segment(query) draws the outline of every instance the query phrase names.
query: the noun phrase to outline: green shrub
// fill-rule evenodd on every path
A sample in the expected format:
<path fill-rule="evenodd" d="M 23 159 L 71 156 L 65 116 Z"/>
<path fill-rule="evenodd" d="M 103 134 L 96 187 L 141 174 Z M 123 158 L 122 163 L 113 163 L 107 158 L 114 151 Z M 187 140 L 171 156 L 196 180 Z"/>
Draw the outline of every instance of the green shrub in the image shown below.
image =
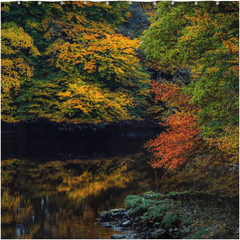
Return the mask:
<path fill-rule="evenodd" d="M 143 198 L 141 196 L 133 195 L 128 195 L 125 200 L 125 204 L 127 208 L 134 208 L 139 205 L 142 204 Z"/>
<path fill-rule="evenodd" d="M 126 197 L 125 203 L 126 205 L 129 210 L 130 214 L 134 216 L 138 216 L 143 214 L 144 212 L 148 211 L 149 207 L 153 206 L 154 202 L 152 199 L 146 199 L 142 197 L 138 196 L 130 195 Z"/>
<path fill-rule="evenodd" d="M 157 221 L 161 221 L 164 216 L 167 212 L 169 210 L 173 207 L 172 206 L 167 204 L 160 204 L 162 205 L 157 205 L 153 208 L 148 210 L 148 211 L 144 219 L 144 220 L 149 221 L 155 222 Z"/>
<path fill-rule="evenodd" d="M 208 228 L 209 227 L 204 227 L 200 229 L 192 235 L 188 236 L 188 239 L 202 239 L 206 237 L 207 237 L 208 233 L 207 234 Z"/>
<path fill-rule="evenodd" d="M 165 194 L 154 193 L 153 191 L 149 191 L 143 194 L 143 196 L 144 198 L 149 199 L 161 199 L 165 198 Z"/>
<path fill-rule="evenodd" d="M 191 223 L 192 225 L 194 221 L 193 217 L 187 217 L 189 218 L 185 218 L 183 221 L 183 224 L 187 226 L 191 225 Z"/>
<path fill-rule="evenodd" d="M 189 239 L 200 239 L 205 238 L 220 239 L 224 238 L 224 235 L 228 233 L 227 232 L 222 230 L 220 226 L 207 226 L 209 227 L 204 227 L 199 229 L 199 230 L 192 234 L 193 235 L 188 236 Z"/>
<path fill-rule="evenodd" d="M 180 218 L 178 213 L 170 213 L 166 215 L 165 215 L 161 223 L 162 227 L 165 227 L 163 228 L 167 229 L 178 226 L 180 223 Z"/>

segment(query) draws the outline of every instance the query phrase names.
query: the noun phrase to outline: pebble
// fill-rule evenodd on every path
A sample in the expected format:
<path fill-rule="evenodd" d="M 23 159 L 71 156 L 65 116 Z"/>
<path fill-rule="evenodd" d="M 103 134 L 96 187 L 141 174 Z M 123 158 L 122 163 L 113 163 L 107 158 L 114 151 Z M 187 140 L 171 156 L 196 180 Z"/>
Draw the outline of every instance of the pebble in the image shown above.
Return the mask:
<path fill-rule="evenodd" d="M 110 237 L 112 239 L 123 239 L 126 237 L 124 235 L 120 234 L 115 234 Z"/>
<path fill-rule="evenodd" d="M 131 221 L 129 220 L 125 221 L 123 224 L 122 222 L 122 226 L 130 226 L 131 225 Z"/>
<path fill-rule="evenodd" d="M 161 228 L 159 228 L 159 229 L 151 233 L 152 236 L 154 237 L 158 237 L 165 234 L 166 232 L 167 231 Z"/>

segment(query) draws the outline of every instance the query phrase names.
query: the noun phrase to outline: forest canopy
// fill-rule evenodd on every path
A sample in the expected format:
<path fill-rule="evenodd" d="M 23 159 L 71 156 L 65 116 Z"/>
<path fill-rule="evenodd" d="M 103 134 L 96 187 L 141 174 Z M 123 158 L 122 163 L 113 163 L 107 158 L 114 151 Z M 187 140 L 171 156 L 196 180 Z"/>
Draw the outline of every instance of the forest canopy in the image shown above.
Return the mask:
<path fill-rule="evenodd" d="M 43 3 L 39 5 L 35 2 L 9 2 L 1 3 L 2 8 L 1 51 L 2 56 L 1 111 L 2 120 L 9 123 L 32 120 L 45 119 L 55 122 L 76 123 L 98 123 L 134 119 L 154 119 L 164 126 L 166 131 L 155 139 L 148 141 L 147 146 L 154 156 L 152 166 L 158 168 L 175 169 L 197 154 L 196 146 L 202 146 L 210 152 L 214 152 L 213 164 L 224 166 L 225 163 L 234 166 L 238 165 L 239 137 L 239 2 L 200 2 L 196 5 L 192 2 L 184 3 L 178 2 L 173 5 L 169 2 L 148 3 L 110 2 L 100 2 L 64 1 L 63 5 L 59 3 Z M 158 73 L 158 77 L 151 79 L 150 71 Z"/>
<path fill-rule="evenodd" d="M 146 99 L 150 76 L 144 69 L 137 56 L 137 50 L 140 40 L 136 38 L 132 39 L 117 32 L 117 28 L 130 17 L 129 3 L 123 2 L 113 2 L 109 4 L 99 2 L 95 3 L 78 1 L 73 2 L 55 3 L 44 3 L 40 5 L 35 2 L 22 2 L 19 6 L 15 3 L 2 3 L 2 112 L 2 120 L 9 122 L 28 120 L 46 119 L 57 122 L 92 123 L 126 120 L 134 118 L 139 119 L 146 105 Z"/>
<path fill-rule="evenodd" d="M 184 153 L 190 155 L 189 147 L 194 141 L 193 136 L 194 132 L 197 137 L 201 137 L 211 145 L 216 147 L 222 153 L 222 158 L 225 152 L 228 156 L 228 161 L 238 163 L 239 101 L 239 2 L 222 2 L 218 5 L 212 2 L 199 2 L 197 6 L 191 3 L 178 3 L 173 6 L 164 1 L 157 4 L 157 15 L 152 17 L 150 28 L 143 33 L 140 48 L 145 52 L 148 64 L 154 63 L 154 67 L 158 70 L 170 72 L 173 76 L 171 83 L 163 81 L 159 84 L 154 83 L 151 91 L 155 94 L 155 100 L 159 100 L 167 105 L 169 118 L 168 122 L 170 127 L 166 136 L 161 134 L 157 139 L 149 142 L 148 146 L 156 157 L 154 165 L 162 167 L 163 162 L 166 168 L 175 168 L 188 158 L 183 157 Z M 185 141 L 185 151 L 179 151 L 177 155 L 178 148 L 174 147 L 180 138 L 180 134 L 184 139 L 180 145 Z M 192 117 L 197 120 L 198 125 L 194 124 Z M 175 117 L 170 115 L 175 112 Z M 165 149 L 163 143 L 167 145 Z M 200 129 L 198 136 L 196 134 Z"/>

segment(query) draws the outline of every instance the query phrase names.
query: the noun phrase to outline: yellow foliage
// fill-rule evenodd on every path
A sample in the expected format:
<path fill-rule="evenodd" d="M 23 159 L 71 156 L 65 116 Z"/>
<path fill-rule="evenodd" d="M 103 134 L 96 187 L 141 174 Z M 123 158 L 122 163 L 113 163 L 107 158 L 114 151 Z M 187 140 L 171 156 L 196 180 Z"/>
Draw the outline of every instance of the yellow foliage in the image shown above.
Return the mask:
<path fill-rule="evenodd" d="M 1 105 L 2 117 L 5 121 L 16 122 L 17 120 L 11 116 L 12 112 L 17 107 L 13 105 L 13 98 L 17 93 L 22 83 L 24 78 L 29 78 L 33 76 L 33 68 L 25 61 L 23 57 L 19 56 L 15 56 L 16 53 L 20 54 L 22 50 L 28 50 L 30 55 L 34 56 L 41 55 L 37 49 L 34 45 L 32 38 L 28 34 L 24 32 L 23 28 L 22 28 L 10 23 L 9 25 L 3 25 L 4 28 L 1 31 L 2 43 L 1 52 L 2 56 L 1 63 L 1 90 L 2 94 L 1 99 Z"/>
<path fill-rule="evenodd" d="M 58 106 L 60 107 L 62 116 L 56 116 L 62 118 L 64 114 L 68 114 L 70 116 L 77 116 L 88 119 L 95 123 L 103 121 L 110 121 L 113 116 L 116 120 L 124 118 L 130 119 L 130 116 L 126 107 L 133 103 L 133 99 L 127 95 L 123 93 L 113 93 L 106 89 L 103 90 L 95 85 L 85 83 L 78 78 L 78 83 L 70 84 L 68 91 L 58 93 L 58 95 L 63 102 Z"/>
<path fill-rule="evenodd" d="M 114 187 L 123 188 L 133 179 L 133 175 L 128 174 L 126 173 L 127 167 L 127 163 L 125 163 L 119 168 L 113 172 L 111 174 L 107 175 L 104 173 L 100 173 L 96 176 L 92 176 L 94 175 L 90 172 L 88 171 L 83 172 L 83 174 L 79 176 L 65 178 L 62 184 L 58 186 L 57 190 L 60 192 L 64 192 L 66 191 L 69 197 L 75 199 L 75 201 L 79 202 L 83 199 L 89 196 L 93 195 L 97 195 L 101 193 L 101 192 Z"/>
<path fill-rule="evenodd" d="M 139 61 L 136 57 L 135 49 L 138 48 L 139 43 L 138 39 L 131 40 L 129 37 L 125 37 L 120 34 L 114 34 L 110 28 L 101 24 L 96 27 L 94 22 L 91 22 L 89 27 L 85 27 L 81 24 L 72 26 L 71 29 L 66 29 L 66 34 L 72 39 L 73 43 L 66 42 L 62 40 L 58 40 L 48 48 L 44 54 L 55 57 L 49 60 L 49 63 L 66 72 L 73 71 L 76 66 L 82 64 L 85 71 L 91 74 L 97 71 L 99 75 L 108 75 L 113 72 L 118 80 L 127 84 L 127 76 L 139 65 Z"/>
<path fill-rule="evenodd" d="M 221 151 L 227 154 L 229 157 L 228 161 L 231 163 L 234 163 L 239 164 L 239 126 L 227 126 L 224 130 L 224 132 L 221 137 L 209 138 L 205 139 L 210 143 L 208 144 L 213 145 L 216 147 Z"/>

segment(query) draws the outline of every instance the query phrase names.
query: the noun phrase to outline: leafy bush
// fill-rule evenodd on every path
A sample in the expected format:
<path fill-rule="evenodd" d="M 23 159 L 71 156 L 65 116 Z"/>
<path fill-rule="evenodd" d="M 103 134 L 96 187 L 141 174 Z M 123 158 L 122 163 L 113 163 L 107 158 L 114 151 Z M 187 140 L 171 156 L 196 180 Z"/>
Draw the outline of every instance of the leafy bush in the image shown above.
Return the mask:
<path fill-rule="evenodd" d="M 149 209 L 144 218 L 144 220 L 151 222 L 161 221 L 166 213 L 173 207 L 173 203 L 172 203 L 168 201 L 162 201 L 161 204 L 155 205 L 155 207 L 150 209 Z"/>
<path fill-rule="evenodd" d="M 153 200 L 149 200 L 139 196 L 130 195 L 126 197 L 125 203 L 128 209 L 129 208 L 130 208 L 129 213 L 135 216 L 140 215 L 147 211 L 149 208 L 149 207 L 153 206 L 154 202 Z"/>
<path fill-rule="evenodd" d="M 165 215 L 161 223 L 162 226 L 166 229 L 168 229 L 172 227 L 178 226 L 180 223 L 180 218 L 178 213 L 171 213 L 166 215 Z"/>

